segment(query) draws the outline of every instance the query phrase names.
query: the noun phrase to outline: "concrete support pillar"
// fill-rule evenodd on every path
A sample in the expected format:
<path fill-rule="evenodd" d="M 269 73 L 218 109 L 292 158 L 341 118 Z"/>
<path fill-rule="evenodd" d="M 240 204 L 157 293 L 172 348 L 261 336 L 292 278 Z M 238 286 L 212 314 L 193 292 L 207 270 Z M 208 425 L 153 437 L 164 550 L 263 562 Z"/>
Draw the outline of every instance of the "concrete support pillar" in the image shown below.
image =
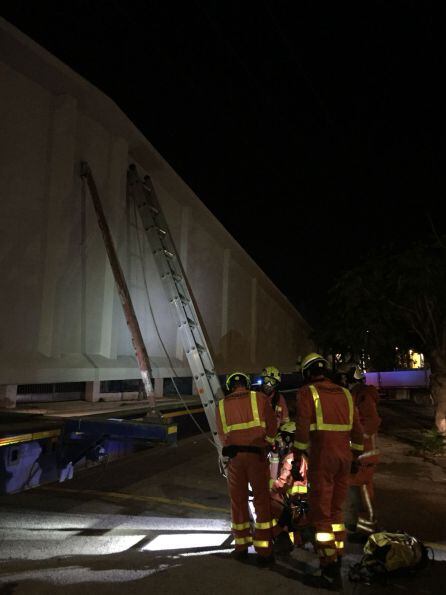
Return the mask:
<path fill-rule="evenodd" d="M 0 407 L 5 408 L 16 408 L 17 392 L 17 385 L 0 385 Z"/>
<path fill-rule="evenodd" d="M 90 382 L 86 382 L 85 391 L 85 396 L 84 400 L 90 402 L 98 402 L 100 397 L 100 381 L 92 381 Z"/>
<path fill-rule="evenodd" d="M 154 386 L 155 398 L 162 398 L 164 395 L 164 379 L 162 378 L 155 378 L 154 381 Z"/>

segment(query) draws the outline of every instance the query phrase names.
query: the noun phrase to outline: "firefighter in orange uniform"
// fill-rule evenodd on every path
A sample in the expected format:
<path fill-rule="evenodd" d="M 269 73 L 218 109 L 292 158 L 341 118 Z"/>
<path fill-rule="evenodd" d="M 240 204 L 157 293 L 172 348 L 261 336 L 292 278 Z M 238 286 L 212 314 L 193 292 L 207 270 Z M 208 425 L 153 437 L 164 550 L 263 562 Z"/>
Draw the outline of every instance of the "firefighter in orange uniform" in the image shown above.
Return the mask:
<path fill-rule="evenodd" d="M 272 551 L 272 530 L 276 523 L 271 514 L 269 486 L 269 468 L 267 454 L 270 446 L 273 445 L 277 427 L 274 413 L 269 403 L 268 397 L 261 392 L 250 391 L 250 379 L 245 373 L 235 372 L 228 376 L 226 383 L 229 394 L 218 403 L 217 416 L 217 428 L 223 448 L 222 455 L 229 458 L 228 467 L 228 480 L 231 502 L 232 526 L 235 542 L 234 557 L 241 559 L 247 556 L 249 545 L 253 544 L 258 555 L 258 562 L 263 566 L 273 560 Z M 249 490 L 249 483 L 252 489 L 256 516 L 253 536 L 252 537 L 248 502 Z"/>
<path fill-rule="evenodd" d="M 279 392 L 279 388 L 281 380 L 281 375 L 279 369 L 273 366 L 269 366 L 264 368 L 261 375 L 262 379 L 262 390 L 270 399 L 271 405 L 276 416 L 277 422 L 277 429 L 279 429 L 281 425 L 290 421 L 288 409 L 284 395 Z"/>
<path fill-rule="evenodd" d="M 277 431 L 284 424 L 290 421 L 287 404 L 284 396 L 279 392 L 279 388 L 281 380 L 281 375 L 279 369 L 273 366 L 269 366 L 264 368 L 261 375 L 262 381 L 262 390 L 269 398 L 271 406 L 275 414 L 277 422 Z M 278 478 L 280 462 L 278 445 L 276 443 L 276 448 L 269 454 L 270 472 L 270 486 Z"/>
<path fill-rule="evenodd" d="M 377 409 L 377 405 L 379 397 L 377 389 L 373 386 L 365 384 L 365 374 L 358 365 L 350 373 L 351 391 L 355 405 L 358 409 L 360 421 L 364 432 L 364 451 L 358 458 L 358 465 L 354 467 L 350 480 L 350 509 L 354 511 L 354 521 L 353 534 L 348 536 L 350 541 L 364 541 L 368 535 L 377 530 L 377 524 L 373 504 L 374 495 L 373 478 L 379 459 L 380 452 L 376 443 L 377 434 L 381 421 Z"/>
<path fill-rule="evenodd" d="M 310 353 L 302 361 L 301 368 L 303 376 L 307 383 L 297 392 L 296 430 L 294 446 L 296 460 L 309 449 L 308 478 L 310 487 L 308 522 L 315 528 L 315 544 L 321 566 L 317 573 L 306 577 L 306 583 L 314 586 L 328 588 L 338 588 L 341 584 L 341 565 L 345 535 L 343 507 L 348 491 L 352 458 L 356 459 L 363 450 L 363 433 L 358 413 L 353 403 L 353 398 L 348 390 L 333 383 L 328 377 L 328 362 L 317 353 Z"/>
<path fill-rule="evenodd" d="M 271 483 L 271 503 L 273 516 L 279 520 L 274 530 L 275 541 L 274 550 L 281 553 L 292 550 L 293 544 L 297 546 L 302 545 L 300 530 L 306 525 L 306 505 L 308 488 L 307 483 L 307 473 L 308 467 L 306 457 L 301 457 L 299 468 L 294 467 L 294 456 L 292 448 L 296 426 L 294 422 L 289 422 L 282 425 L 279 434 L 279 443 L 280 471 L 276 480 Z"/>

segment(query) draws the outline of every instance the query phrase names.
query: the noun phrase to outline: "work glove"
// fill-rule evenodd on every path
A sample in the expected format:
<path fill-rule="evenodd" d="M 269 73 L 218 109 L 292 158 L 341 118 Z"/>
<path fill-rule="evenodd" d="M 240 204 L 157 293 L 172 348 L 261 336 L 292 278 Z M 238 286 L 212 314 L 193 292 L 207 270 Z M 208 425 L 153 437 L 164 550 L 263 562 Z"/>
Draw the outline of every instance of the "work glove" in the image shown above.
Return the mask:
<path fill-rule="evenodd" d="M 357 459 L 353 459 L 351 463 L 350 473 L 353 475 L 357 474 L 360 468 L 360 461 Z"/>

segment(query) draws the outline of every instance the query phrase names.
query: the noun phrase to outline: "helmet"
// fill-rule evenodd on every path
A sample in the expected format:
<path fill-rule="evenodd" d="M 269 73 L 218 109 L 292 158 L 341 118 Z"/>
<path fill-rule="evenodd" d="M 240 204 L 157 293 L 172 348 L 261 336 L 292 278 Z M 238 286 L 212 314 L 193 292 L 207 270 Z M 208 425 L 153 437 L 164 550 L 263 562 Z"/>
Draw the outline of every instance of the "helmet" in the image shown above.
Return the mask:
<path fill-rule="evenodd" d="M 327 360 L 319 354 L 314 352 L 312 352 L 306 356 L 302 359 L 301 366 L 301 372 L 305 377 L 308 373 L 309 369 L 314 366 L 318 368 L 324 369 L 328 364 Z"/>
<path fill-rule="evenodd" d="M 293 434 L 294 434 L 296 430 L 296 426 L 295 422 L 293 422 L 289 421 L 284 423 L 280 426 L 279 431 L 282 432 Z"/>
<path fill-rule="evenodd" d="M 234 372 L 226 376 L 226 389 L 231 390 L 234 384 L 238 382 L 245 384 L 248 389 L 251 385 L 250 377 L 246 374 L 242 372 Z"/>
<path fill-rule="evenodd" d="M 359 381 L 365 380 L 365 374 L 361 367 L 358 365 L 357 364 L 354 370 L 353 377 L 354 380 Z"/>
<path fill-rule="evenodd" d="M 268 378 L 274 380 L 276 384 L 280 382 L 281 380 L 281 376 L 280 372 L 277 367 L 271 366 L 266 366 L 262 371 L 261 375 L 264 379 Z"/>

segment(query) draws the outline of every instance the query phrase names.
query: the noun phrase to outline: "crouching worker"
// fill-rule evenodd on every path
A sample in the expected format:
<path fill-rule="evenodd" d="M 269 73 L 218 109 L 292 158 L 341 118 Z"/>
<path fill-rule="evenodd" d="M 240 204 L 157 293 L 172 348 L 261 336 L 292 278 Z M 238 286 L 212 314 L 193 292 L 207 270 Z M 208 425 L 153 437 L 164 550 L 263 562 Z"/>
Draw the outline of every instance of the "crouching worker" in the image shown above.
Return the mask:
<path fill-rule="evenodd" d="M 228 467 L 228 482 L 231 501 L 232 529 L 235 542 L 234 558 L 244 559 L 248 553 L 248 548 L 252 543 L 258 555 L 259 565 L 265 565 L 273 561 L 272 550 L 272 530 L 276 522 L 272 519 L 270 502 L 268 450 L 273 443 L 276 432 L 276 419 L 267 397 L 261 392 L 250 391 L 250 379 L 245 373 L 235 372 L 227 377 L 226 384 L 229 394 L 217 404 L 217 428 L 223 448 L 223 456 L 229 458 Z M 253 532 L 250 523 L 248 499 L 249 495 L 249 485 L 251 486 L 256 517 Z"/>
<path fill-rule="evenodd" d="M 278 553 L 283 553 L 292 550 L 293 545 L 298 546 L 303 544 L 304 540 L 302 534 L 306 527 L 307 497 L 308 488 L 307 475 L 308 466 L 306 457 L 301 457 L 300 461 L 295 460 L 292 450 L 295 430 L 295 422 L 289 422 L 282 425 L 276 441 L 279 445 L 278 454 L 280 461 L 280 468 L 278 477 L 271 485 L 271 501 L 273 516 L 278 519 L 278 523 L 274 528 L 275 541 L 274 550 Z"/>

